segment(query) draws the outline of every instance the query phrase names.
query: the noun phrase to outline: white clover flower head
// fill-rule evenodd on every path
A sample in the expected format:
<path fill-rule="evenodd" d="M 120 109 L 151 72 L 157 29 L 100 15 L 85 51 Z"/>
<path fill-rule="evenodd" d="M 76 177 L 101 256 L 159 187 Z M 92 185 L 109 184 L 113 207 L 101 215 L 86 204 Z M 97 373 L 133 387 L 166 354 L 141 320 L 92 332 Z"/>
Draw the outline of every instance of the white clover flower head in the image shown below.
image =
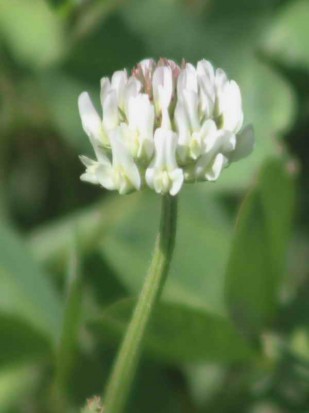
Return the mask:
<path fill-rule="evenodd" d="M 216 181 L 225 167 L 249 155 L 254 148 L 254 134 L 251 126 L 243 127 L 244 119 L 240 89 L 236 82 L 228 79 L 222 68 L 215 70 L 211 63 L 205 60 L 198 61 L 196 67 L 183 61 L 180 67 L 173 60 L 161 59 L 157 62 L 152 59 L 144 59 L 132 71 L 131 76 L 124 70 L 115 72 L 111 78 L 104 77 L 101 81 L 101 93 L 102 117 L 98 114 L 87 92 L 83 92 L 79 97 L 78 104 L 83 127 L 94 149 L 96 161 L 83 156 L 80 158 L 87 169 L 80 179 L 123 194 L 139 190 L 147 186 L 158 193 L 176 195 L 180 190 L 185 182 L 208 181 Z"/>

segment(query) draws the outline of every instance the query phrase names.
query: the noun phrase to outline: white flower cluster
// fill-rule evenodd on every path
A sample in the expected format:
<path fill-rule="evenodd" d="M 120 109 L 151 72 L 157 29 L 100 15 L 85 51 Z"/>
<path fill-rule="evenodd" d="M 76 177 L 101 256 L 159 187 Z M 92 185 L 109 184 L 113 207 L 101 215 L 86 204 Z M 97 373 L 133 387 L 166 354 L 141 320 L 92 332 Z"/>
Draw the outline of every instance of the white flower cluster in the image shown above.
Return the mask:
<path fill-rule="evenodd" d="M 101 81 L 101 103 L 103 110 L 102 118 L 97 112 L 87 92 L 83 92 L 79 97 L 79 110 L 84 130 L 89 137 L 95 152 L 96 161 L 82 155 L 81 160 L 87 168 L 81 179 L 124 194 L 140 189 L 147 185 L 158 193 L 176 195 L 181 188 L 184 182 L 206 181 L 215 181 L 226 166 L 250 154 L 254 145 L 253 131 L 250 126 L 243 129 L 243 115 L 240 90 L 236 82 L 228 79 L 223 69 L 214 70 L 213 66 L 206 60 L 200 60 L 195 68 L 192 64 L 183 62 L 181 67 L 171 60 L 161 59 L 157 62 L 151 59 L 147 59 L 140 62 L 129 77 L 126 70 L 115 72 L 111 79 L 104 77 Z"/>

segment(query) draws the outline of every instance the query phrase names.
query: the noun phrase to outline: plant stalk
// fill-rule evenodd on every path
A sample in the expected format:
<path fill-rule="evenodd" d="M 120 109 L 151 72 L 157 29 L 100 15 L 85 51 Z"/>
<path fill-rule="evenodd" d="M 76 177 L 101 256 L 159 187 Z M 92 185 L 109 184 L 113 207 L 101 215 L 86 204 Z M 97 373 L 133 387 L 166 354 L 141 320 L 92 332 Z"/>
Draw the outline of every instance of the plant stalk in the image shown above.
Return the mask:
<path fill-rule="evenodd" d="M 104 407 L 104 413 L 121 413 L 125 406 L 136 371 L 141 351 L 143 338 L 156 304 L 161 294 L 168 272 L 175 243 L 177 216 L 177 198 L 165 194 L 162 198 L 160 229 L 156 241 L 152 260 L 146 278 L 131 319 L 114 365 L 110 379 L 108 383 L 103 401 Z"/>

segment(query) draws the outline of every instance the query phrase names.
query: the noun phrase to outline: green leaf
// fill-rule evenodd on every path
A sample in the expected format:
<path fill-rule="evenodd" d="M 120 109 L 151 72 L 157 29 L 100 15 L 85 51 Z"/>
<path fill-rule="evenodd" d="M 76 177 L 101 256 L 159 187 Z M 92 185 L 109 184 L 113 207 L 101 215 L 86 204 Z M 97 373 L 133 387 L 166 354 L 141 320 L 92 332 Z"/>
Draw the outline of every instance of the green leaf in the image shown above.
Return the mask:
<path fill-rule="evenodd" d="M 39 79 L 39 83 L 45 96 L 47 108 L 48 108 L 51 119 L 56 130 L 65 138 L 72 148 L 74 148 L 80 153 L 89 152 L 89 140 L 82 127 L 77 104 L 79 94 L 82 93 L 84 89 L 90 90 L 83 83 L 76 81 L 69 77 L 58 71 L 45 71 Z"/>
<path fill-rule="evenodd" d="M 249 194 L 244 203 L 241 211 L 227 273 L 227 300 L 233 316 L 237 324 L 247 332 L 254 333 L 256 329 L 260 330 L 265 324 L 268 319 L 270 314 L 273 315 L 276 302 L 277 282 L 277 274 L 275 274 L 273 269 L 270 249 L 270 241 L 267 236 L 267 232 L 265 224 L 264 216 L 258 192 L 255 190 Z"/>
<path fill-rule="evenodd" d="M 266 32 L 264 42 L 264 50 L 271 56 L 282 63 L 286 64 L 290 66 L 303 68 L 309 71 L 309 52 L 308 45 L 309 29 L 308 25 L 309 15 L 309 4 L 307 0 L 300 0 L 296 1 L 288 2 L 285 7 L 281 9 L 271 25 L 270 29 Z"/>
<path fill-rule="evenodd" d="M 226 378 L 226 373 L 227 367 L 221 364 L 207 363 L 190 363 L 184 367 L 186 377 L 189 388 L 193 399 L 198 406 L 204 406 L 213 400 L 219 392 L 225 385 L 224 381 Z"/>
<path fill-rule="evenodd" d="M 201 191 L 196 185 L 187 186 L 180 196 L 178 229 L 175 252 L 167 282 L 163 295 L 170 300 L 210 308 L 217 313 L 224 313 L 223 295 L 224 277 L 224 272 L 229 252 L 229 248 L 232 231 L 231 224 L 220 202 L 208 194 L 207 183 Z M 159 223 L 159 212 L 160 198 L 153 194 L 143 193 L 135 209 L 123 213 L 122 217 L 115 223 L 112 230 L 102 246 L 102 252 L 115 270 L 123 284 L 133 293 L 139 292 L 149 264 Z"/>
<path fill-rule="evenodd" d="M 40 263 L 63 269 L 67 262 L 67 258 L 70 254 L 72 242 L 77 235 L 79 248 L 82 253 L 86 254 L 97 249 L 104 240 L 109 232 L 111 227 L 123 216 L 132 211 L 139 197 L 130 196 L 128 197 L 111 196 L 96 205 L 89 207 L 60 219 L 37 228 L 28 236 L 28 242 L 32 253 Z"/>
<path fill-rule="evenodd" d="M 48 0 L 48 2 L 51 6 L 56 7 L 65 6 L 68 2 L 69 4 L 69 0 Z"/>
<path fill-rule="evenodd" d="M 179 413 L 182 409 L 184 396 L 182 390 L 175 386 L 175 377 L 169 373 L 171 372 L 158 363 L 154 363 L 147 360 L 143 360 L 138 370 L 133 389 L 128 405 L 128 412 L 133 413 L 139 413 L 144 411 L 148 413 Z"/>
<path fill-rule="evenodd" d="M 99 104 L 99 85 L 101 76 L 111 76 L 114 71 L 127 67 L 129 69 L 133 67 L 139 59 L 141 59 L 147 55 L 147 50 L 142 39 L 134 31 L 130 30 L 117 13 L 115 13 L 115 9 L 119 8 L 120 3 L 110 0 L 100 1 L 90 3 L 79 15 L 72 33 L 73 41 L 71 49 L 63 67 L 67 74 L 88 84 L 88 89 L 91 85 L 96 92 L 93 96 Z"/>
<path fill-rule="evenodd" d="M 57 295 L 45 274 L 32 258 L 25 245 L 13 231 L 2 224 L 0 232 L 0 314 L 9 315 L 25 321 L 31 325 L 40 332 L 50 339 L 55 339 L 59 331 L 61 316 L 61 306 Z"/>
<path fill-rule="evenodd" d="M 5 366 L 16 365 L 20 365 L 25 362 L 39 360 L 43 357 L 49 354 L 51 350 L 50 343 L 47 338 L 29 324 L 26 323 L 18 318 L 4 314 L 0 314 L 0 329 L 1 333 L 0 348 L 0 365 L 2 370 Z"/>
<path fill-rule="evenodd" d="M 178 363 L 203 361 L 222 362 L 231 362 L 237 360 L 243 360 L 253 356 L 253 352 L 238 334 L 230 322 L 223 317 L 206 311 L 206 310 L 173 303 L 159 303 L 156 308 L 147 331 L 144 346 L 147 353 L 165 361 Z M 90 322 L 91 328 L 105 340 L 119 338 L 123 335 L 135 304 L 135 300 L 124 300 L 106 309 L 100 318 Z"/>
<path fill-rule="evenodd" d="M 59 60 L 63 55 L 65 51 L 65 43 L 64 33 L 61 20 L 56 17 L 51 11 L 45 1 L 41 0 L 33 0 L 29 1 L 19 0 L 1 0 L 0 11 L 0 34 L 3 38 L 15 57 L 18 61 L 31 67 L 38 68 L 53 64 Z"/>
<path fill-rule="evenodd" d="M 72 371 L 78 347 L 80 326 L 81 326 L 81 311 L 83 286 L 80 265 L 77 256 L 76 246 L 74 246 L 69 262 L 67 293 L 60 338 L 57 351 L 55 380 L 56 386 L 55 390 L 59 392 L 60 397 L 64 396 L 65 392 L 67 391 L 68 381 Z"/>
<path fill-rule="evenodd" d="M 283 164 L 281 160 L 274 160 L 266 165 L 261 171 L 259 189 L 261 202 L 265 218 L 266 227 L 271 247 L 273 260 L 278 272 L 283 273 L 286 262 L 286 253 L 292 224 L 296 195 L 295 180 L 293 176 Z"/>
<path fill-rule="evenodd" d="M 14 410 L 11 408 L 19 405 L 20 400 L 24 400 L 27 396 L 33 389 L 32 387 L 37 380 L 37 372 L 30 363 L 30 365 L 26 364 L 26 365 L 11 366 L 7 368 L 2 368 L 0 374 L 0 406 L 1 412 L 13 411 L 17 411 L 19 410 Z"/>
<path fill-rule="evenodd" d="M 286 262 L 286 253 L 292 216 L 294 196 L 293 180 L 280 160 L 274 160 L 264 165 L 257 185 L 249 194 L 245 200 L 241 209 L 239 215 L 226 277 L 226 298 L 233 317 L 238 326 L 249 335 L 254 335 L 266 326 L 272 319 L 275 313 L 278 302 L 281 282 Z"/>

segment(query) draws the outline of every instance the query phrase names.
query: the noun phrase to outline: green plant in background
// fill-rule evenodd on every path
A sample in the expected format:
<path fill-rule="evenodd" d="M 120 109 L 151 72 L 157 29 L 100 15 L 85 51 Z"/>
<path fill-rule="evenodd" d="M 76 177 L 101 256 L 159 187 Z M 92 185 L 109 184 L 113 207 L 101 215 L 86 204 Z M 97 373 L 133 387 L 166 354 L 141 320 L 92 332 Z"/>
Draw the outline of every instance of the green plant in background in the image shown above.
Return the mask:
<path fill-rule="evenodd" d="M 185 185 L 180 195 L 177 245 L 162 297 L 154 310 L 145 336 L 140 365 L 127 407 L 128 412 L 251 412 L 306 412 L 308 404 L 308 220 L 308 74 L 308 5 L 306 0 L 201 1 L 131 0 L 120 2 L 100 0 L 83 2 L 30 0 L 2 0 L 0 7 L 0 174 L 1 178 L 0 195 L 0 411 L 6 413 L 79 412 L 86 399 L 101 393 L 108 380 L 117 348 L 126 330 L 148 266 L 159 215 L 158 197 L 150 191 L 120 197 L 103 190 L 99 201 L 97 188 L 79 183 L 76 177 L 83 172 L 76 155 L 90 152 L 78 118 L 76 103 L 80 91 L 88 90 L 94 98 L 98 79 L 122 67 L 130 67 L 145 56 L 169 56 L 180 62 L 184 55 L 191 62 L 208 55 L 217 66 L 223 67 L 241 86 L 245 116 L 254 124 L 257 141 L 254 155 L 226 170 L 215 185 Z M 297 190 L 297 210 L 293 207 Z"/>

